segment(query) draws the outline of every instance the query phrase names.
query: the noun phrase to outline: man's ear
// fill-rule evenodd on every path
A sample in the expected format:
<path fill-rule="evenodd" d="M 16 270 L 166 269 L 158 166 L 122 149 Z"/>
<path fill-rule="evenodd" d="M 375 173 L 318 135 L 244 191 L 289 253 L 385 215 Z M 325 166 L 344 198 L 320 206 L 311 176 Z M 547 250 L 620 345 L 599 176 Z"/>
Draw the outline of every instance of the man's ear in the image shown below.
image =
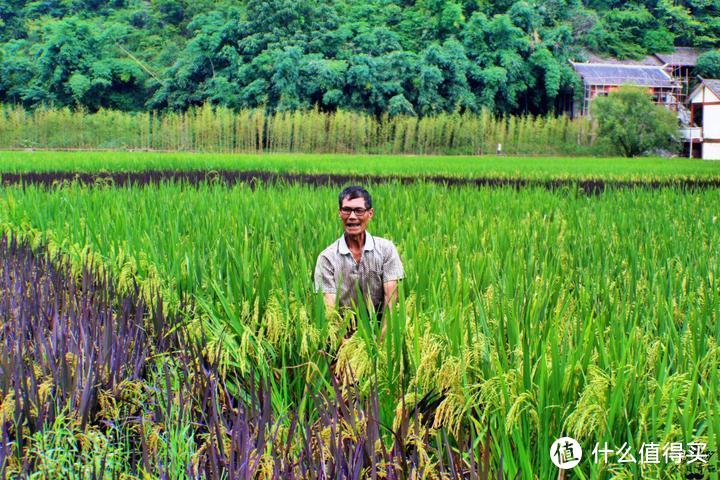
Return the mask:
<path fill-rule="evenodd" d="M 368 210 L 369 218 L 372 218 L 374 215 L 374 208 L 371 208 Z"/>

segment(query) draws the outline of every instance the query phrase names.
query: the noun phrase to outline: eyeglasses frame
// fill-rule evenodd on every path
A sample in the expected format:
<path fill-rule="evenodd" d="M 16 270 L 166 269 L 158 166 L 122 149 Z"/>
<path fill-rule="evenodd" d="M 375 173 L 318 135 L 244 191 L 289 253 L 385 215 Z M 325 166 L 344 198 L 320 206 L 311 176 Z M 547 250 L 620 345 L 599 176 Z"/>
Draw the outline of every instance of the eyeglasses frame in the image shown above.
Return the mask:
<path fill-rule="evenodd" d="M 341 216 L 349 217 L 354 212 L 357 217 L 361 217 L 366 215 L 373 208 L 368 208 L 358 207 L 354 208 L 348 207 L 341 207 L 339 210 Z M 349 212 L 345 212 L 344 209 L 349 209 L 350 211 Z M 358 210 L 362 210 L 362 213 L 358 212 Z"/>

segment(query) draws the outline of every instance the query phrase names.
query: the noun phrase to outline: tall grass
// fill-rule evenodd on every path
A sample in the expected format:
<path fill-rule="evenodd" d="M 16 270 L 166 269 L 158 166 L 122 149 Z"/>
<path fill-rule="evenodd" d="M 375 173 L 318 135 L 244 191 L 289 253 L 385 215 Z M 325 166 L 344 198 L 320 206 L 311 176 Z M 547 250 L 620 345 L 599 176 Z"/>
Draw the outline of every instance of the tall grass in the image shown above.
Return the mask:
<path fill-rule="evenodd" d="M 586 119 L 570 119 L 566 117 L 495 117 L 486 112 L 479 114 L 442 114 L 430 117 L 392 117 L 385 115 L 378 118 L 366 114 L 343 111 L 328 113 L 312 110 L 267 114 L 262 110 L 243 110 L 236 112 L 223 107 L 214 108 L 207 104 L 181 113 L 171 112 L 161 113 L 151 112 L 131 113 L 103 110 L 91 114 L 80 110 L 42 107 L 30 112 L 18 106 L 6 105 L 0 106 L 0 148 L 134 149 L 241 153 L 279 152 L 405 154 L 467 154 L 471 155 L 495 153 L 499 143 L 506 154 L 603 154 L 602 146 L 594 145 L 591 126 Z"/>
<path fill-rule="evenodd" d="M 201 185 L 197 188 L 169 184 L 139 188 L 77 187 L 52 189 L 9 187 L 0 192 L 0 223 L 16 232 L 41 232 L 50 245 L 83 256 L 86 244 L 110 267 L 120 286 L 136 280 L 157 286 L 172 306 L 184 296 L 197 302 L 194 325 L 210 331 L 209 346 L 226 371 L 251 372 L 255 367 L 274 379 L 271 404 L 278 415 L 312 409 L 302 394 L 309 384 L 319 389 L 329 378 L 321 360 L 337 352 L 336 373 L 353 371 L 360 391 L 378 390 L 378 412 L 384 425 L 397 424 L 396 409 L 431 397 L 427 429 L 443 427 L 456 439 L 473 438 L 489 452 L 492 471 L 529 478 L 555 478 L 557 474 L 548 454 L 552 440 L 566 434 L 578 438 L 588 455 L 597 441 L 619 446 L 626 442 L 637 451 L 642 443 L 704 441 L 717 452 L 720 424 L 718 397 L 720 270 L 717 190 L 683 192 L 672 189 L 613 191 L 591 198 L 572 191 L 448 188 L 427 184 L 374 186 L 376 214 L 369 230 L 398 244 L 408 277 L 402 282 L 400 307 L 393 311 L 385 341 L 379 342 L 371 319 L 359 317 L 359 331 L 343 342 L 345 323 L 336 317 L 326 318 L 320 299 L 312 293 L 311 275 L 317 253 L 340 234 L 335 205 L 337 192 L 329 188 Z M 614 474 L 629 478 L 652 477 L 677 478 L 682 472 L 674 466 L 629 464 L 613 467 Z M 610 477 L 609 467 L 586 460 L 573 473 L 581 478 Z"/>

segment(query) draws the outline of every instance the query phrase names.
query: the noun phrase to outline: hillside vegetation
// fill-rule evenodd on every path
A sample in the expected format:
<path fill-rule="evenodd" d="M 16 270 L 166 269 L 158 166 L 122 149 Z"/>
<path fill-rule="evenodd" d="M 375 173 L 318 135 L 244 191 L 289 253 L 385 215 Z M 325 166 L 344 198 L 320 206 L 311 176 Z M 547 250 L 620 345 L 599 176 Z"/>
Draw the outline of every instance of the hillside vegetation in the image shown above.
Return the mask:
<path fill-rule="evenodd" d="M 554 110 L 557 97 L 577 82 L 567 59 L 580 58 L 586 50 L 628 58 L 670 50 L 675 46 L 717 47 L 720 36 L 719 3 L 699 0 L 649 0 L 618 2 L 611 0 L 554 0 L 539 2 L 504 0 L 367 0 L 363 1 L 317 0 L 224 1 L 50 0 L 41 1 L 0 0 L 0 102 L 32 107 L 48 104 L 93 110 L 104 108 L 128 111 L 181 110 L 207 103 L 238 109 L 266 108 L 273 112 L 317 107 L 326 111 L 342 110 L 423 116 L 456 111 L 545 114 Z"/>

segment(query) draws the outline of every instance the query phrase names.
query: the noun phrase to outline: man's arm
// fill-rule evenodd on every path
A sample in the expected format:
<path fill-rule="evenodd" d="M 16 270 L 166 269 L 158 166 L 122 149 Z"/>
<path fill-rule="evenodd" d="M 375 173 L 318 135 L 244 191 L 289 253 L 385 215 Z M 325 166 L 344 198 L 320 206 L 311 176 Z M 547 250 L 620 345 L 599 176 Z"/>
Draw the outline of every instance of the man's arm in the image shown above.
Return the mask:
<path fill-rule="evenodd" d="M 336 294 L 334 293 L 324 293 L 324 302 L 327 310 L 330 311 L 335 309 L 336 305 Z"/>
<path fill-rule="evenodd" d="M 336 293 L 337 293 L 334 275 L 334 269 L 332 264 L 328 258 L 320 255 L 317 261 L 314 276 L 314 281 L 315 291 L 318 293 L 322 293 L 325 306 L 328 313 L 336 308 Z"/>
<path fill-rule="evenodd" d="M 383 283 L 384 295 L 384 305 L 387 310 L 392 310 L 393 306 L 398 300 L 398 293 L 397 288 L 398 280 L 394 280 Z"/>
<path fill-rule="evenodd" d="M 389 255 L 384 259 L 383 266 L 383 275 L 385 279 L 383 283 L 384 297 L 384 307 L 380 341 L 384 339 L 386 329 L 388 313 L 392 310 L 394 305 L 398 299 L 398 281 L 404 277 L 404 269 L 399 255 L 395 247 L 391 242 Z"/>
<path fill-rule="evenodd" d="M 397 286 L 399 281 L 404 277 L 404 269 L 400 257 L 394 244 L 390 243 L 390 247 L 389 252 L 383 262 L 383 276 L 384 280 L 383 284 L 384 294 L 384 307 L 389 310 L 392 310 L 393 305 L 397 302 L 398 296 Z"/>
<path fill-rule="evenodd" d="M 388 313 L 392 310 L 394 305 L 398 299 L 398 293 L 397 288 L 398 280 L 392 280 L 383 284 L 384 294 L 384 310 L 382 318 L 380 341 L 383 341 L 386 331 Z"/>

